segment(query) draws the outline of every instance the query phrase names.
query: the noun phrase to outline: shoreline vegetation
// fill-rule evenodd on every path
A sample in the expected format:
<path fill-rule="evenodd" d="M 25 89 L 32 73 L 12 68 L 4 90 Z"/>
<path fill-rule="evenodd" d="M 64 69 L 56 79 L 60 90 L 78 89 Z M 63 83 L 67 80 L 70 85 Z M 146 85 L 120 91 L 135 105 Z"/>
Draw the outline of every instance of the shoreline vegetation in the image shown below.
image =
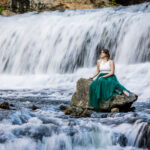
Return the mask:
<path fill-rule="evenodd" d="M 92 9 L 101 8 L 112 7 L 128 5 L 136 4 L 141 3 L 146 1 L 142 0 L 133 0 L 128 2 L 124 0 L 73 0 L 71 3 L 71 0 L 57 0 L 53 1 L 45 0 L 39 0 L 38 3 L 34 0 L 2 0 L 0 3 L 0 15 L 6 16 L 18 14 L 22 14 L 27 12 L 38 11 L 36 12 L 51 11 L 59 10 L 72 9 Z"/>
<path fill-rule="evenodd" d="M 28 12 L 36 11 L 38 12 L 49 11 L 62 10 L 62 11 L 66 9 L 89 9 L 104 8 L 109 7 L 126 6 L 135 4 L 139 4 L 145 2 L 150 2 L 150 0 L 111 0 L 71 0 L 51 0 L 53 1 L 45 0 L 39 0 L 38 3 L 34 0 L 2 0 L 0 3 L 0 15 L 7 16 L 11 15 L 22 14 Z"/>

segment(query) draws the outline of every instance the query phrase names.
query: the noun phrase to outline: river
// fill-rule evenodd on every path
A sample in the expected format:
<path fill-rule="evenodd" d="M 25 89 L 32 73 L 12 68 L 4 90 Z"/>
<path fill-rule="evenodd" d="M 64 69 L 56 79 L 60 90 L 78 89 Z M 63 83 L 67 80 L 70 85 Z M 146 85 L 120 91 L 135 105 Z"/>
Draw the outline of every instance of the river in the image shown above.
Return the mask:
<path fill-rule="evenodd" d="M 0 109 L 0 150 L 95 150 L 133 150 L 150 149 L 150 3 L 146 2 L 138 5 L 122 6 L 112 8 L 75 10 L 53 11 L 47 11 L 39 13 L 35 12 L 31 12 L 10 16 L 0 16 L 0 102 L 6 101 L 12 104 L 11 110 L 6 110 Z M 121 113 L 104 113 L 92 112 L 91 117 L 83 118 L 75 118 L 67 115 L 60 109 L 60 105 L 69 105 L 72 96 L 76 88 L 76 83 L 79 78 L 87 78 L 94 74 L 96 70 L 96 62 L 99 57 L 99 50 L 104 47 L 109 49 L 111 57 L 115 63 L 115 73 L 119 81 L 127 88 L 138 95 L 138 101 L 132 105 L 136 108 L 135 112 Z M 32 105 L 36 105 L 40 109 L 32 110 Z"/>

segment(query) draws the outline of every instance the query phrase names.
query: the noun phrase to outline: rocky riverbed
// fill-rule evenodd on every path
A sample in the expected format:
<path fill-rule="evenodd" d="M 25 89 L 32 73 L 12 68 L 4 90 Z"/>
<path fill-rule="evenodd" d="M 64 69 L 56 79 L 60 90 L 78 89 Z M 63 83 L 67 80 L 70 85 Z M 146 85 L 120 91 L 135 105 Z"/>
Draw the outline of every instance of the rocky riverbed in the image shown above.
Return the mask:
<path fill-rule="evenodd" d="M 149 104 L 145 103 L 135 103 L 134 106 L 136 108 L 134 112 L 129 112 L 123 113 L 118 112 L 114 113 L 108 112 L 96 112 L 91 109 L 90 115 L 85 117 L 71 116 L 67 114 L 64 114 L 64 108 L 69 105 L 69 101 L 65 101 L 51 100 L 49 96 L 44 95 L 44 93 L 51 94 L 46 90 L 37 91 L 27 90 L 22 91 L 20 90 L 9 90 L 5 91 L 1 91 L 0 106 L 4 105 L 0 109 L 0 148 L 3 150 L 12 150 L 14 147 L 18 150 L 26 148 L 30 150 L 40 149 L 45 150 L 46 147 L 50 149 L 62 149 L 69 150 L 70 147 L 82 149 L 86 148 L 97 149 L 95 148 L 105 149 L 109 149 L 110 147 L 116 149 L 128 149 L 130 146 L 132 149 L 145 148 L 149 148 L 150 125 L 149 127 L 150 118 L 146 115 L 150 114 L 150 108 Z M 6 91 L 14 95 L 18 93 L 19 95 L 15 98 L 5 97 Z M 34 95 L 25 97 L 24 96 L 18 97 L 23 92 L 27 92 Z M 41 93 L 41 96 L 38 94 Z M 103 137 L 105 134 L 105 138 Z"/>

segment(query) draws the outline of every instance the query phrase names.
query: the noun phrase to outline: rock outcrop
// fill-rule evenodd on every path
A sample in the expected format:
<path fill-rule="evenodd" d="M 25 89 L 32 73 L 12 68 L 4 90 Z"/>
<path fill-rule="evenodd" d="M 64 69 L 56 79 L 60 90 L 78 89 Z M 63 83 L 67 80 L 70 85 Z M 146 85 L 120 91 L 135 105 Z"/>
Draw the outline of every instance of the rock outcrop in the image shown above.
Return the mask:
<path fill-rule="evenodd" d="M 90 110 L 95 110 L 93 107 L 89 106 L 88 102 L 89 100 L 89 87 L 92 81 L 86 80 L 88 79 L 81 78 L 77 81 L 76 90 L 72 96 L 71 102 L 69 107 L 65 110 L 65 114 L 69 114 L 73 116 L 83 116 L 83 112 L 84 114 L 84 116 L 90 116 Z M 105 112 L 123 112 L 134 111 L 134 107 L 131 107 L 132 103 L 136 101 L 138 97 L 136 94 L 132 93 L 130 97 L 129 98 L 123 94 L 119 95 L 116 95 L 114 99 L 111 101 L 109 101 L 109 100 L 100 107 L 100 109 L 96 109 L 96 111 Z"/>
<path fill-rule="evenodd" d="M 109 7 L 125 5 L 137 4 L 145 2 L 149 2 L 150 0 L 0 0 L 0 9 L 3 8 L 4 9 L 9 10 L 8 15 L 12 15 L 14 14 L 9 12 L 11 11 L 17 13 L 23 13 L 29 11 L 39 11 L 52 10 L 56 10 L 73 9 L 85 9 L 98 8 Z M 4 13 L 5 16 L 7 12 L 7 11 Z M 0 12 L 0 14 L 4 15 L 1 13 L 1 9 Z"/>
<path fill-rule="evenodd" d="M 2 0 L 0 3 L 0 7 L 8 8 L 12 10 L 12 11 L 17 13 L 21 13 L 29 11 L 39 11 L 52 10 L 56 10 L 73 9 L 86 9 L 97 8 L 110 7 L 118 5 L 116 3 L 112 3 L 112 1 L 108 0 Z"/>

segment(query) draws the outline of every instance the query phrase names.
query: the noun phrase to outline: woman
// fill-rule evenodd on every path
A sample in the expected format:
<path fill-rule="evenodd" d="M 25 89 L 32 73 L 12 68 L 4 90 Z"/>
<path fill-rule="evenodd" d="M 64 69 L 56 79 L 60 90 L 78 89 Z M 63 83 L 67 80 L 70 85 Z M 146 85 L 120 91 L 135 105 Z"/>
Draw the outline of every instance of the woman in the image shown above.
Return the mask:
<path fill-rule="evenodd" d="M 115 68 L 114 61 L 110 59 L 109 49 L 101 49 L 100 54 L 100 58 L 101 59 L 97 60 L 97 70 L 95 74 L 91 77 L 88 78 L 88 80 L 93 80 L 91 84 L 90 83 L 89 94 L 89 105 L 93 106 L 95 108 L 100 108 L 100 104 L 101 105 L 109 99 L 109 100 L 113 100 L 114 96 L 118 94 L 124 94 L 129 97 L 131 92 L 122 85 L 120 83 L 117 79 L 116 75 L 114 74 L 115 70 Z M 97 76 L 97 77 L 94 81 L 93 78 Z"/>

